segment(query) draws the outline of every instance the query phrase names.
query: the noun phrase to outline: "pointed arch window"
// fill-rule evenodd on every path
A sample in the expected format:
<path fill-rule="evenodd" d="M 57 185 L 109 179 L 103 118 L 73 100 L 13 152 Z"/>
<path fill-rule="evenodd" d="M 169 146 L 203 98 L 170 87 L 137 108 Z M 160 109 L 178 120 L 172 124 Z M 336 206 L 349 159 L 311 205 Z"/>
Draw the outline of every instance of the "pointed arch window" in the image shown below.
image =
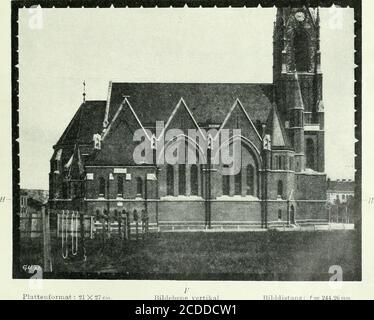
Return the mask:
<path fill-rule="evenodd" d="M 197 165 L 193 164 L 190 169 L 191 187 L 191 195 L 197 196 L 198 194 L 198 169 Z"/>
<path fill-rule="evenodd" d="M 303 31 L 299 30 L 295 32 L 294 41 L 294 48 L 295 66 L 296 70 L 300 72 L 308 72 L 310 68 L 309 53 L 309 44 L 308 35 Z"/>
<path fill-rule="evenodd" d="M 222 187 L 223 195 L 225 195 L 229 196 L 230 194 L 230 175 L 223 175 L 222 178 Z"/>
<path fill-rule="evenodd" d="M 289 170 L 294 171 L 294 159 L 293 158 L 289 158 Z"/>
<path fill-rule="evenodd" d="M 280 179 L 278 182 L 277 189 L 277 193 L 279 198 L 280 196 L 282 199 L 283 195 L 283 183 Z"/>
<path fill-rule="evenodd" d="M 124 188 L 124 181 L 122 176 L 119 176 L 117 179 L 117 192 L 118 196 L 123 196 Z"/>
<path fill-rule="evenodd" d="M 234 176 L 235 195 L 241 195 L 242 187 L 242 180 L 241 171 Z"/>
<path fill-rule="evenodd" d="M 166 175 L 167 191 L 167 195 L 174 195 L 174 169 L 172 165 L 167 165 L 166 170 Z"/>
<path fill-rule="evenodd" d="M 282 211 L 280 208 L 278 211 L 278 220 L 282 220 Z"/>
<path fill-rule="evenodd" d="M 307 168 L 314 169 L 315 165 L 314 156 L 314 143 L 313 139 L 309 138 L 306 141 L 306 164 Z"/>
<path fill-rule="evenodd" d="M 181 195 L 186 195 L 186 165 L 184 164 L 180 164 L 178 167 L 178 171 L 179 181 L 178 186 L 179 186 L 178 190 L 178 194 Z"/>
<path fill-rule="evenodd" d="M 105 192 L 106 186 L 105 179 L 102 177 L 100 177 L 99 180 L 99 196 L 105 196 Z"/>
<path fill-rule="evenodd" d="M 254 195 L 254 167 L 250 164 L 248 164 L 246 169 L 247 191 L 247 195 Z"/>
<path fill-rule="evenodd" d="M 136 190 L 137 196 L 143 197 L 143 181 L 141 177 L 137 177 L 136 180 Z"/>

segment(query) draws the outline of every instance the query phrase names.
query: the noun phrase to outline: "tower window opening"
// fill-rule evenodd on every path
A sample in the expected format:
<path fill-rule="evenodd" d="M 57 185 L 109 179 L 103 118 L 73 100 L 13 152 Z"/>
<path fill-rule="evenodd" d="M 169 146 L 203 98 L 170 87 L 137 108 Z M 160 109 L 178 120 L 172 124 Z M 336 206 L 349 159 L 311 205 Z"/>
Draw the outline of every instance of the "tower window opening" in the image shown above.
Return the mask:
<path fill-rule="evenodd" d="M 277 191 L 278 197 L 281 197 L 282 199 L 283 193 L 283 183 L 280 179 L 278 182 L 278 186 Z"/>
<path fill-rule="evenodd" d="M 310 67 L 309 54 L 309 44 L 308 37 L 306 33 L 302 31 L 297 31 L 294 38 L 294 49 L 295 65 L 296 71 L 303 72 L 308 72 Z"/>

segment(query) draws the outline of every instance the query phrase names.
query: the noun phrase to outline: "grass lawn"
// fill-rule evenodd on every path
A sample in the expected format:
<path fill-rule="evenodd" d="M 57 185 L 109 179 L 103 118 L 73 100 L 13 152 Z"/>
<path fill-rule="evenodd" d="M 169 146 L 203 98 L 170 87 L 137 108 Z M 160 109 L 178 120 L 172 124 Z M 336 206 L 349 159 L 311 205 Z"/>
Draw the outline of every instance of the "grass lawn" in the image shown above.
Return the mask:
<path fill-rule="evenodd" d="M 261 232 L 206 233 L 202 232 L 149 234 L 148 239 L 121 243 L 119 238 L 107 239 L 104 245 L 101 239 L 85 240 L 87 261 L 76 258 L 63 260 L 61 256 L 61 242 L 55 239 L 52 246 L 53 254 L 53 268 L 54 274 L 50 277 L 78 277 L 152 279 L 180 279 L 245 280 L 319 280 L 326 281 L 332 276 L 328 273 L 330 265 L 341 265 L 343 272 L 343 280 L 359 280 L 359 255 L 359 245 L 357 244 L 355 231 L 280 232 L 275 231 Z M 35 245 L 33 249 L 29 242 L 23 244 L 21 252 L 21 264 L 42 264 L 41 245 Z"/>

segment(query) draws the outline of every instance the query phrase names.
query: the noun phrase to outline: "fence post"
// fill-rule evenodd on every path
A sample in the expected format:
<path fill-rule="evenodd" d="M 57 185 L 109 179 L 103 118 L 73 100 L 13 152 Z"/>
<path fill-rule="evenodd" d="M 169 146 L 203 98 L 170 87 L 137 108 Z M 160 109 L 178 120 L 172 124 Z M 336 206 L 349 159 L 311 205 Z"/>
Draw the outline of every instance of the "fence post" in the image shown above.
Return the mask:
<path fill-rule="evenodd" d="M 135 219 L 136 231 L 136 240 L 138 240 L 138 224 L 139 226 L 138 218 L 138 214 L 136 209 L 134 209 L 133 215 L 134 221 Z"/>
<path fill-rule="evenodd" d="M 80 244 L 80 249 L 82 257 L 85 261 L 85 243 L 84 245 L 85 239 L 85 216 L 83 210 L 79 211 L 80 227 L 80 235 L 81 239 Z M 77 234 L 78 232 L 78 230 L 76 230 Z M 78 233 L 77 235 L 78 238 Z"/>
<path fill-rule="evenodd" d="M 42 208 L 42 214 L 43 246 L 43 252 L 44 272 L 52 272 L 52 264 L 51 254 L 50 233 L 49 212 L 46 212 L 46 209 L 44 205 Z"/>
<path fill-rule="evenodd" d="M 101 224 L 101 232 L 103 246 L 105 243 L 105 220 L 104 216 L 105 214 L 103 210 L 103 214 L 100 214 L 100 220 L 99 220 Z"/>
<path fill-rule="evenodd" d="M 56 212 L 55 212 L 57 220 L 57 226 L 56 233 L 56 237 L 58 240 L 60 233 L 60 227 L 61 229 L 60 224 L 60 213 Z"/>
<path fill-rule="evenodd" d="M 106 218 L 107 224 L 108 239 L 112 238 L 111 237 L 111 220 L 112 222 L 110 213 L 108 210 L 108 214 Z"/>
<path fill-rule="evenodd" d="M 94 223 L 95 223 L 94 221 L 94 217 L 92 216 L 90 216 L 90 237 L 91 241 L 93 239 Z"/>
<path fill-rule="evenodd" d="M 126 232 L 126 240 L 129 240 L 130 238 L 131 229 L 129 217 L 129 214 L 126 210 L 125 214 L 126 228 L 125 226 Z"/>
<path fill-rule="evenodd" d="M 138 235 L 139 237 L 138 232 L 138 226 L 139 224 L 137 219 L 136 222 L 136 240 L 138 240 Z"/>
<path fill-rule="evenodd" d="M 116 214 L 116 218 L 118 225 L 118 232 L 121 239 L 123 239 L 122 226 L 122 215 L 120 211 L 118 212 L 117 210 Z"/>

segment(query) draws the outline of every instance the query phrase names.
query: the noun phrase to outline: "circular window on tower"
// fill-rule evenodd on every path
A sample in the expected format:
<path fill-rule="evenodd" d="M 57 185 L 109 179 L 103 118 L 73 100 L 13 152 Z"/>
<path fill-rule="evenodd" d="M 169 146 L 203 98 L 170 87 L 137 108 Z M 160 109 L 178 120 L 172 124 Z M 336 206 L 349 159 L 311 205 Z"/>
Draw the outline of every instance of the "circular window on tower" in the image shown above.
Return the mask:
<path fill-rule="evenodd" d="M 300 12 L 296 12 L 295 14 L 295 17 L 297 21 L 301 22 L 305 20 L 305 16 L 304 12 L 298 11 Z"/>

